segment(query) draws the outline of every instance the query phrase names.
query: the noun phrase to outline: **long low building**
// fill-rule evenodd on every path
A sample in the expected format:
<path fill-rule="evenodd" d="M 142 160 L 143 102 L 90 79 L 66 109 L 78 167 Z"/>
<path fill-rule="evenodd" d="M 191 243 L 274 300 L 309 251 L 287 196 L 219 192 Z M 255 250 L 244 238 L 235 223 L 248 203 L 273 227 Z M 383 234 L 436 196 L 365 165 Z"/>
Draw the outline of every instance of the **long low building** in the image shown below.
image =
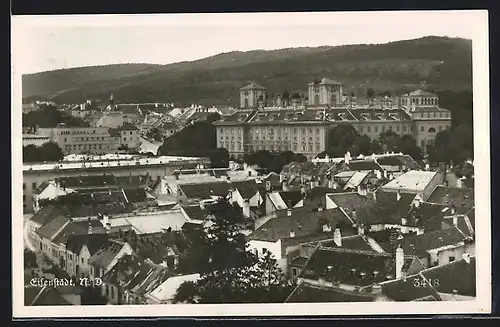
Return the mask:
<path fill-rule="evenodd" d="M 23 210 L 25 214 L 33 211 L 33 195 L 35 191 L 42 183 L 58 178 L 85 175 L 95 175 L 112 174 L 115 176 L 136 176 L 148 174 L 155 180 L 159 180 L 164 176 L 171 174 L 175 170 L 181 168 L 194 168 L 200 164 L 208 165 L 211 161 L 207 158 L 189 157 L 180 157 L 163 156 L 159 157 L 151 158 L 138 157 L 122 160 L 94 160 L 63 162 L 59 162 L 36 164 L 27 164 L 23 165 Z"/>
<path fill-rule="evenodd" d="M 324 78 L 319 84 L 310 83 L 309 88 L 309 104 L 305 106 L 269 106 L 270 101 L 266 97 L 266 89 L 254 83 L 242 88 L 240 93 L 241 107 L 236 113 L 214 123 L 217 131 L 217 146 L 228 150 L 231 155 L 241 158 L 245 154 L 263 150 L 279 152 L 287 151 L 300 152 L 310 160 L 326 149 L 328 133 L 330 129 L 340 125 L 352 125 L 360 134 L 376 139 L 382 132 L 391 131 L 401 136 L 410 135 L 424 152 L 427 146 L 432 144 L 438 132 L 451 128 L 451 112 L 439 106 L 439 99 L 437 95 L 423 90 L 417 90 L 398 97 L 393 102 L 391 98 L 384 99 L 380 104 L 357 105 L 347 98 L 343 100 L 341 84 Z"/>

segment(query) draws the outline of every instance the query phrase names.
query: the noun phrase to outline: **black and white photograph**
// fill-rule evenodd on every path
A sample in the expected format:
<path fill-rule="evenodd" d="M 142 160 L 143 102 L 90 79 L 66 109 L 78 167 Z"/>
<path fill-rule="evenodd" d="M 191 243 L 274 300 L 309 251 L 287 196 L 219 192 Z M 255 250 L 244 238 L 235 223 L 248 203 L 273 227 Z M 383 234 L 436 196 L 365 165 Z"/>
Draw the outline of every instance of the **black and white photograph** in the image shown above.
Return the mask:
<path fill-rule="evenodd" d="M 14 317 L 244 316 L 478 313 L 491 313 L 489 101 L 488 11 L 376 11 L 368 12 L 180 14 L 40 16 L 12 16 L 12 177 L 13 301 Z"/>

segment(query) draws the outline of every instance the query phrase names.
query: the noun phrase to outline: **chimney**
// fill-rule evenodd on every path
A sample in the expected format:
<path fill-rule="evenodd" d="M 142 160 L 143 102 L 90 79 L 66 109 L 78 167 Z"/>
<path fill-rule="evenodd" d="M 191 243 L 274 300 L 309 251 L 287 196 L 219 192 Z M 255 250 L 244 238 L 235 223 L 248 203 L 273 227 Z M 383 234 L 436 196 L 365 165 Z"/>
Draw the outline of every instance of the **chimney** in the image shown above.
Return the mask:
<path fill-rule="evenodd" d="M 414 202 L 414 206 L 417 208 L 421 207 L 420 206 L 420 197 L 417 195 L 415 198 Z"/>
<path fill-rule="evenodd" d="M 377 284 L 373 284 L 375 285 L 372 285 L 372 292 L 371 292 L 373 295 L 378 296 L 382 295 L 382 289 L 381 285 Z"/>
<path fill-rule="evenodd" d="M 322 227 L 323 232 L 331 232 L 331 228 L 329 224 L 324 224 Z"/>
<path fill-rule="evenodd" d="M 396 279 L 401 279 L 403 276 L 404 256 L 404 252 L 400 245 L 396 250 L 396 256 L 395 260 L 396 268 Z"/>
<path fill-rule="evenodd" d="M 111 228 L 111 223 L 107 222 L 109 223 L 106 223 L 106 233 L 110 233 L 109 232 Z"/>
<path fill-rule="evenodd" d="M 373 191 L 373 198 L 376 203 L 377 199 L 377 191 L 375 191 L 377 190 Z"/>
<path fill-rule="evenodd" d="M 358 188 L 358 194 L 363 195 L 361 196 L 366 196 L 367 192 L 367 190 L 365 186 L 361 185 L 359 185 Z"/>
<path fill-rule="evenodd" d="M 88 234 L 92 234 L 92 229 L 91 218 L 88 218 Z"/>
<path fill-rule="evenodd" d="M 250 203 L 248 199 L 246 199 L 245 201 L 244 199 L 243 210 L 243 215 L 245 218 L 249 218 L 250 216 Z"/>
<path fill-rule="evenodd" d="M 401 220 L 401 224 L 402 226 L 406 226 L 407 224 L 407 219 L 404 217 L 402 217 Z"/>
<path fill-rule="evenodd" d="M 453 221 L 453 226 L 458 226 L 458 216 L 455 214 L 454 213 L 452 220 L 453 218 L 452 223 Z"/>
<path fill-rule="evenodd" d="M 291 239 L 292 238 L 295 237 L 295 232 L 294 231 L 290 231 L 289 235 Z"/>
<path fill-rule="evenodd" d="M 362 224 L 358 224 L 358 234 L 360 235 L 364 235 L 364 225 Z"/>
<path fill-rule="evenodd" d="M 355 223 L 357 223 L 357 213 L 355 209 L 352 209 L 352 213 L 351 215 L 354 222 Z"/>
<path fill-rule="evenodd" d="M 289 207 L 289 209 L 287 209 L 287 216 L 291 216 L 292 215 L 292 211 Z"/>
<path fill-rule="evenodd" d="M 462 188 L 462 179 L 458 178 L 460 179 L 457 179 L 456 187 L 458 188 Z"/>
<path fill-rule="evenodd" d="M 271 191 L 271 181 L 266 181 L 266 191 L 269 191 L 267 192 Z"/>
<path fill-rule="evenodd" d="M 323 211 L 323 207 L 322 204 L 319 204 L 317 210 L 318 212 L 322 212 Z"/>
<path fill-rule="evenodd" d="M 467 263 L 470 263 L 470 254 L 468 253 L 463 253 L 462 256 L 463 260 Z"/>
<path fill-rule="evenodd" d="M 401 199 L 401 195 L 399 189 L 397 193 L 396 200 L 399 202 Z"/>
<path fill-rule="evenodd" d="M 334 235 L 334 242 L 337 246 L 341 247 L 342 245 L 342 240 L 341 232 L 340 228 L 335 228 Z"/>
<path fill-rule="evenodd" d="M 179 259 L 177 255 L 174 255 L 173 260 L 173 265 L 174 267 L 172 268 L 176 269 L 178 265 L 179 261 Z"/>

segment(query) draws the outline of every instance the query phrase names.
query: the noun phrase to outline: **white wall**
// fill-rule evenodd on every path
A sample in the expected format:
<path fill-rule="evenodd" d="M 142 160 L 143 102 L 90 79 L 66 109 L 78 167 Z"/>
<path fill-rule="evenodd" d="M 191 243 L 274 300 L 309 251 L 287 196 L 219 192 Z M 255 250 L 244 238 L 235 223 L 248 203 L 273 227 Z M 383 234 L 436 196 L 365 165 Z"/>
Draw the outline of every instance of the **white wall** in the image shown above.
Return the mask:
<path fill-rule="evenodd" d="M 264 241 L 254 240 L 250 240 L 249 243 L 249 249 L 253 254 L 256 248 L 258 251 L 259 256 L 262 255 L 264 248 L 271 252 L 276 260 L 281 259 L 282 259 L 281 246 L 281 240 L 275 241 L 277 242 Z"/>

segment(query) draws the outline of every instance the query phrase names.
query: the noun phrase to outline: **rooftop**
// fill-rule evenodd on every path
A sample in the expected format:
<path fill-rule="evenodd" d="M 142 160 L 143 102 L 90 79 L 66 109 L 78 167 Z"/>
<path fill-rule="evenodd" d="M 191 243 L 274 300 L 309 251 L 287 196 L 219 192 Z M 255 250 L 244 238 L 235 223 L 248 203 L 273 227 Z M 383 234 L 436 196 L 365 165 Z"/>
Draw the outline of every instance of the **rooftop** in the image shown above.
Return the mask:
<path fill-rule="evenodd" d="M 408 255 L 415 255 L 419 257 L 428 255 L 428 251 L 446 246 L 455 246 L 463 243 L 466 237 L 457 227 L 453 227 L 442 230 L 438 230 L 418 235 L 408 236 L 398 240 L 396 240 L 395 245 L 396 247 L 400 245 L 403 249 L 404 253 Z M 389 243 L 382 243 L 381 246 L 388 252 L 392 252 L 392 245 Z"/>
<path fill-rule="evenodd" d="M 339 282 L 343 284 L 362 286 L 366 286 L 381 282 L 395 278 L 395 258 L 390 254 L 371 251 L 362 251 L 336 247 L 319 247 L 310 258 L 300 277 L 313 280 L 317 280 L 322 277 L 328 282 Z M 403 270 L 407 270 L 416 258 L 406 256 Z"/>
<path fill-rule="evenodd" d="M 202 162 L 207 162 L 208 159 L 196 157 L 186 157 L 162 156 L 161 157 L 143 158 L 135 158 L 120 160 L 109 161 L 105 160 L 99 161 L 75 162 L 58 162 L 34 164 L 23 164 L 23 172 L 36 171 L 52 171 L 76 169 L 100 169 L 112 167 L 116 168 L 119 167 L 131 167 L 155 165 L 159 165 L 194 164 Z"/>
<path fill-rule="evenodd" d="M 149 298 L 150 297 L 158 302 L 162 302 L 172 300 L 176 293 L 179 286 L 185 282 L 191 282 L 196 283 L 200 278 L 200 274 L 190 274 L 188 275 L 184 275 L 172 276 L 166 280 L 149 294 Z"/>
<path fill-rule="evenodd" d="M 314 211 L 306 213 L 299 213 L 295 214 L 292 210 L 292 215 L 283 217 L 275 218 L 269 220 L 248 236 L 248 239 L 275 242 L 282 239 L 286 239 L 298 237 L 315 234 L 322 234 L 323 225 L 329 225 L 332 231 L 338 226 L 346 225 L 346 226 L 351 224 L 350 220 L 344 215 L 340 209 L 329 209 L 331 210 Z"/>
<path fill-rule="evenodd" d="M 97 267 L 106 268 L 118 254 L 125 244 L 126 243 L 116 240 L 110 239 L 106 246 L 100 249 L 94 254 L 89 258 L 88 263 Z"/>
<path fill-rule="evenodd" d="M 328 286 L 321 286 L 303 281 L 295 288 L 286 301 L 286 303 L 317 303 L 326 302 L 324 303 L 333 302 L 372 302 L 375 300 L 375 296 L 369 293 L 356 291 L 348 291 Z"/>
<path fill-rule="evenodd" d="M 409 171 L 400 176 L 397 177 L 388 183 L 382 186 L 382 189 L 390 189 L 397 190 L 399 189 L 403 192 L 419 192 L 423 191 L 432 180 L 439 172 L 425 171 L 414 171 Z"/>
<path fill-rule="evenodd" d="M 422 96 L 437 97 L 437 95 L 421 89 L 419 89 L 405 94 L 402 96 Z"/>
<path fill-rule="evenodd" d="M 448 264 L 434 267 L 420 272 L 428 280 L 439 280 L 439 285 L 433 286 L 439 293 L 454 294 L 455 292 L 460 295 L 469 296 L 476 296 L 476 260 L 475 256 L 470 256 L 469 259 L 461 259 Z"/>
<path fill-rule="evenodd" d="M 457 207 L 462 207 L 471 208 L 475 206 L 474 189 L 464 188 L 455 188 L 442 186 L 440 185 L 435 188 L 429 197 L 425 202 L 440 204 L 449 206 L 454 205 Z"/>

